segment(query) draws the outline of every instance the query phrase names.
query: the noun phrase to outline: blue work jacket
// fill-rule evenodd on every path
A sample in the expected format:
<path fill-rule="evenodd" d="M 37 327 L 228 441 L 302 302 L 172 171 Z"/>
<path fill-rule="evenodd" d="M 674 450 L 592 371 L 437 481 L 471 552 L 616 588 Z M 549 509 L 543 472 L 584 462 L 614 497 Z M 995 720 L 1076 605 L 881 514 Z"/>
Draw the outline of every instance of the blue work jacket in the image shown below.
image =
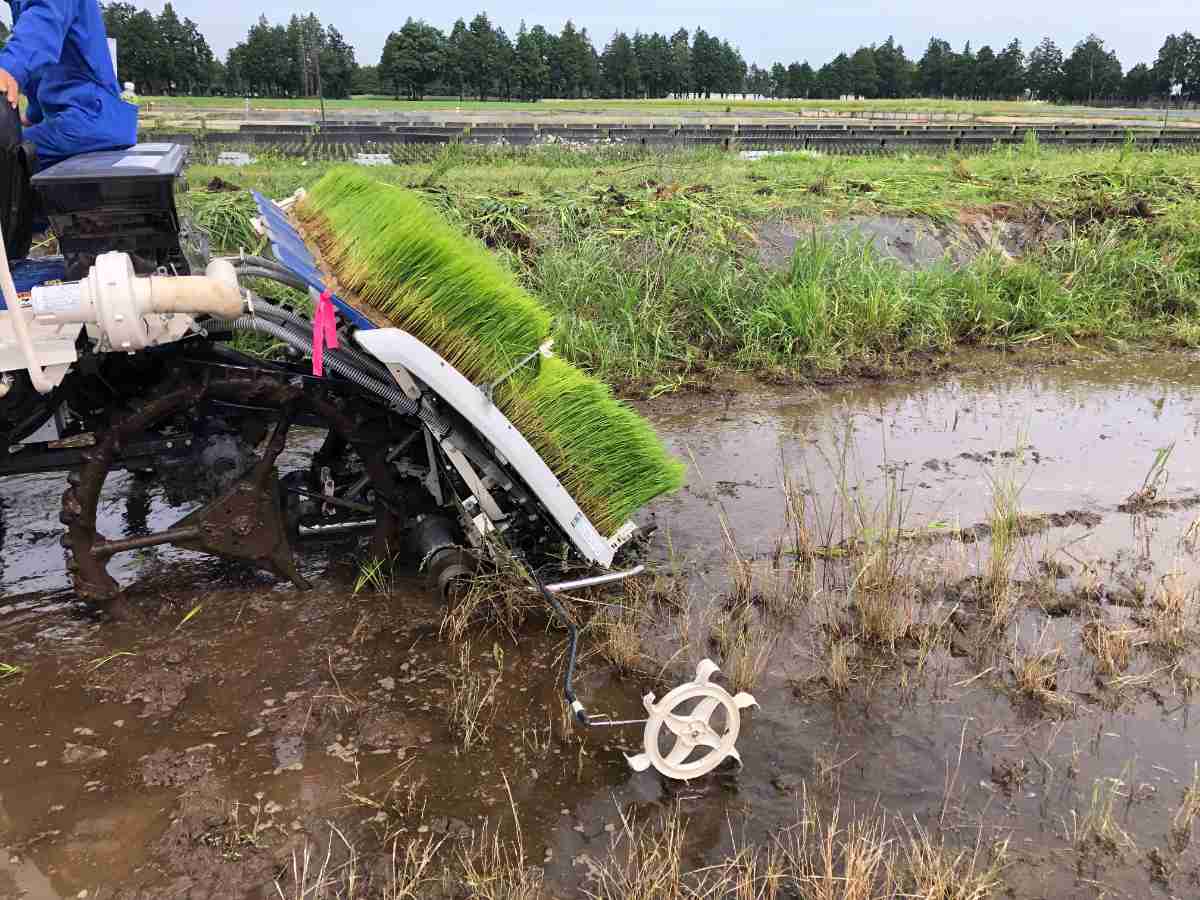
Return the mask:
<path fill-rule="evenodd" d="M 28 99 L 26 117 L 32 124 L 24 130 L 24 137 L 37 148 L 39 167 L 85 152 L 129 147 L 137 141 L 137 107 L 120 99 L 120 93 L 98 0 L 8 0 L 14 19 L 12 34 L 0 54 L 0 66 L 13 76 Z"/>

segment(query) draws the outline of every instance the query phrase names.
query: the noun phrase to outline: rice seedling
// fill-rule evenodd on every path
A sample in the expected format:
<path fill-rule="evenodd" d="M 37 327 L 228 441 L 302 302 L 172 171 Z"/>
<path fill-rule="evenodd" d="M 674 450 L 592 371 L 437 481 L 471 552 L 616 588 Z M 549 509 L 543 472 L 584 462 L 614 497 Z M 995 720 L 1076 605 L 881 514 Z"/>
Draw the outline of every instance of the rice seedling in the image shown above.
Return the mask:
<path fill-rule="evenodd" d="M 258 211 L 251 196 L 245 191 L 214 192 L 203 191 L 190 191 L 180 196 L 184 210 L 209 237 L 215 249 L 224 252 L 235 253 L 240 250 L 255 254 L 264 245 L 264 238 L 254 231 L 251 221 Z"/>
<path fill-rule="evenodd" d="M 990 530 L 988 555 L 985 568 L 985 581 L 990 613 L 990 623 L 993 629 L 1001 630 L 1005 628 L 1015 611 L 1017 601 L 1012 588 L 1012 575 L 1020 540 L 1019 501 L 1022 487 L 1016 479 L 1016 468 L 1020 455 L 1019 450 L 1016 459 L 1004 472 L 989 476 L 991 487 L 991 507 L 988 518 Z"/>
<path fill-rule="evenodd" d="M 352 594 L 356 596 L 365 591 L 386 595 L 391 595 L 395 588 L 395 560 L 378 557 L 372 557 L 362 562 L 357 573 Z"/>
<path fill-rule="evenodd" d="M 1176 655 L 1185 651 L 1193 639 L 1197 617 L 1200 612 L 1197 608 L 1197 585 L 1189 584 L 1183 571 L 1173 571 L 1163 576 L 1150 604 L 1149 613 L 1149 643 L 1157 650 L 1168 655 Z"/>
<path fill-rule="evenodd" d="M 1127 627 L 1113 627 L 1099 620 L 1092 620 L 1085 624 L 1083 631 L 1083 645 L 1095 656 L 1097 672 L 1105 676 L 1117 676 L 1126 671 L 1131 664 L 1137 630 Z"/>
<path fill-rule="evenodd" d="M 688 895 L 682 858 L 686 826 L 678 808 L 672 808 L 656 823 L 647 822 L 637 823 L 630 814 L 620 810 L 621 826 L 614 833 L 609 854 L 596 871 L 594 883 L 584 888 L 585 895 L 593 900 L 664 900 Z"/>
<path fill-rule="evenodd" d="M 174 630 L 177 631 L 184 627 L 189 622 L 198 615 L 199 615 L 203 608 L 203 603 L 197 604 L 188 611 L 176 626 Z"/>
<path fill-rule="evenodd" d="M 1154 458 L 1139 488 L 1127 498 L 1123 506 L 1132 511 L 1144 509 L 1153 504 L 1169 478 L 1169 471 L 1167 467 L 1175 446 L 1173 442 L 1167 446 L 1156 449 Z"/>
<path fill-rule="evenodd" d="M 652 667 L 652 659 L 644 647 L 643 635 L 649 621 L 649 614 L 642 591 L 635 589 L 626 591 L 620 602 L 603 604 L 588 623 L 588 628 L 598 632 L 596 644 L 599 654 L 619 672 L 626 675 L 633 675 L 647 672 Z"/>
<path fill-rule="evenodd" d="M 329 839 L 323 853 L 306 839 L 302 847 L 293 850 L 289 861 L 274 881 L 275 895 L 280 900 L 415 900 L 428 894 L 427 888 L 435 881 L 431 868 L 447 838 L 431 836 L 404 842 L 394 839 L 382 865 L 371 867 L 342 830 L 331 824 Z M 372 877 L 382 873 L 382 878 Z"/>
<path fill-rule="evenodd" d="M 1011 670 L 1019 693 L 1046 706 L 1061 709 L 1070 708 L 1073 704 L 1070 697 L 1058 690 L 1059 679 L 1064 671 L 1061 665 L 1064 654 L 1062 645 L 1046 646 L 1046 639 L 1049 631 L 1046 627 L 1032 647 L 1025 651 L 1015 650 L 1011 662 Z"/>
<path fill-rule="evenodd" d="M 888 837 L 884 820 L 879 815 L 850 820 L 845 827 L 841 827 L 841 810 L 836 806 L 827 818 L 810 806 L 806 791 L 803 795 L 800 820 L 776 839 L 781 850 L 788 875 L 786 883 L 795 884 L 800 895 L 813 900 L 869 900 L 897 897 L 898 887 L 895 879 L 896 847 Z"/>
<path fill-rule="evenodd" d="M 486 822 L 469 844 L 460 848 L 457 857 L 461 873 L 457 881 L 459 885 L 466 887 L 472 900 L 540 900 L 545 896 L 542 869 L 527 864 L 521 824 L 507 776 L 503 778 L 513 818 L 514 836 L 512 840 L 502 840 L 498 826 L 489 827 Z"/>
<path fill-rule="evenodd" d="M 1002 890 L 1001 874 L 1007 864 L 1008 840 L 1002 840 L 984 847 L 981 832 L 971 848 L 954 850 L 933 839 L 928 830 L 916 823 L 907 832 L 907 847 L 902 856 L 900 879 L 904 887 L 904 896 L 926 900 L 985 900 Z"/>
<path fill-rule="evenodd" d="M 475 383 L 494 385 L 496 402 L 540 454 L 599 529 L 610 534 L 648 500 L 682 485 L 683 465 L 670 458 L 649 425 L 629 407 L 614 399 L 611 389 L 558 358 L 538 356 L 550 333 L 551 317 L 484 248 L 464 238 L 414 194 L 376 182 L 358 171 L 338 168 L 320 180 L 297 209 L 298 217 L 319 246 L 350 300 L 364 305 L 376 319 L 396 324 L 423 340 Z"/>
<path fill-rule="evenodd" d="M 834 694 L 845 695 L 854 679 L 853 662 L 856 656 L 856 643 L 851 639 L 844 639 L 833 642 L 830 648 L 827 668 L 826 679 L 829 688 Z"/>
<path fill-rule="evenodd" d="M 1133 849 L 1135 844 L 1132 838 L 1116 821 L 1114 810 L 1118 799 L 1125 799 L 1126 780 L 1124 772 L 1121 778 L 1097 778 L 1093 783 L 1087 811 L 1081 816 L 1075 810 L 1071 810 L 1071 819 L 1067 827 L 1068 837 L 1079 851 L 1085 852 L 1093 847 L 1115 854 L 1125 849 Z"/>
<path fill-rule="evenodd" d="M 487 552 L 479 555 L 481 568 L 471 579 L 465 590 L 456 593 L 441 622 L 440 632 L 452 642 L 460 642 L 472 627 L 498 627 L 514 638 L 517 630 L 533 612 L 545 609 L 545 603 L 536 591 L 525 565 L 517 558 L 499 536 L 494 533 L 488 536 Z"/>
<path fill-rule="evenodd" d="M 0 680 L 5 680 L 20 674 L 24 671 L 22 667 L 8 663 L 0 663 Z"/>
<path fill-rule="evenodd" d="M 1185 789 L 1179 806 L 1172 820 L 1171 831 L 1172 843 L 1178 852 L 1183 852 L 1191 841 L 1193 823 L 1200 814 L 1200 763 L 1193 763 L 1193 777 L 1189 785 Z"/>
<path fill-rule="evenodd" d="M 472 671 L 471 644 L 465 643 L 460 647 L 457 667 L 451 674 L 451 688 L 447 710 L 450 727 L 463 751 L 469 751 L 472 747 L 488 742 L 496 710 L 495 695 L 502 676 L 499 670 L 488 676 Z"/>
<path fill-rule="evenodd" d="M 138 654 L 130 651 L 116 651 L 106 656 L 89 662 L 89 671 L 94 672 L 106 666 L 110 663 L 122 657 L 133 657 Z"/>
<path fill-rule="evenodd" d="M 894 652 L 898 640 L 908 636 L 913 629 L 916 606 L 914 593 L 903 585 L 893 583 L 893 588 L 888 591 L 873 589 L 859 589 L 852 593 L 855 606 L 859 614 L 859 623 L 862 640 Z"/>
<path fill-rule="evenodd" d="M 709 638 L 719 657 L 721 669 L 734 692 L 750 691 L 765 673 L 772 653 L 778 641 L 778 635 L 758 619 L 751 604 L 743 603 L 725 607 L 713 607 Z"/>

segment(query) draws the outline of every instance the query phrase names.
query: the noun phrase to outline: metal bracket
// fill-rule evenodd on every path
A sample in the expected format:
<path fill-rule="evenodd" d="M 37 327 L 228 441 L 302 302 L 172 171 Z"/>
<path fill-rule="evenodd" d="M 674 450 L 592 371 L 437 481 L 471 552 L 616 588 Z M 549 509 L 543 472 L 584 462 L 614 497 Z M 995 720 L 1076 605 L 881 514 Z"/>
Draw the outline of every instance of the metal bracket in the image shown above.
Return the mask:
<path fill-rule="evenodd" d="M 504 515 L 480 477 L 462 452 L 448 441 L 443 440 L 440 445 L 448 458 L 455 467 L 479 503 L 481 510 L 493 523 L 505 519 Z"/>
<path fill-rule="evenodd" d="M 420 401 L 422 394 L 419 387 L 409 371 L 401 365 L 394 363 L 384 363 L 401 389 L 409 399 L 415 402 Z"/>
<path fill-rule="evenodd" d="M 538 357 L 548 357 L 552 354 L 553 338 L 546 341 L 534 351 L 523 358 L 519 362 L 493 382 L 479 388 L 489 402 L 493 402 L 494 392 L 501 384 Z"/>
<path fill-rule="evenodd" d="M 429 462 L 428 474 L 424 480 L 425 486 L 439 507 L 445 505 L 446 499 L 441 486 L 434 436 L 427 428 L 423 430 L 425 439 L 427 458 Z"/>

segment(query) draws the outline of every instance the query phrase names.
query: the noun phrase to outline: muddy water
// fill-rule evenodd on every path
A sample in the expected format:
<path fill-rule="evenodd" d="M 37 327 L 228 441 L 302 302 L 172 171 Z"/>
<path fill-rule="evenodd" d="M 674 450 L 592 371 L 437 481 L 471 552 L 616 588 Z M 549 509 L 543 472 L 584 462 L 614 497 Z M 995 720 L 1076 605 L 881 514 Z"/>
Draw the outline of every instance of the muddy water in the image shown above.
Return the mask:
<path fill-rule="evenodd" d="M 1109 896 L 1192 895 L 1196 851 L 1170 851 L 1166 832 L 1200 748 L 1188 698 L 1164 675 L 1113 700 L 1098 689 L 1072 617 L 1050 618 L 1031 605 L 1014 625 L 1018 649 L 1042 640 L 1064 644 L 1067 663 L 1057 685 L 1072 707 L 1050 714 L 1014 698 L 1006 662 L 982 652 L 935 653 L 920 674 L 865 656 L 859 683 L 840 701 L 813 687 L 824 665 L 822 643 L 810 619 L 785 625 L 739 744 L 746 767 L 681 788 L 627 770 L 619 751 L 639 743 L 637 730 L 564 738 L 555 695 L 561 636 L 533 625 L 514 642 L 502 633 L 475 634 L 470 646 L 472 670 L 497 684 L 488 744 L 457 751 L 446 726 L 447 682 L 459 659 L 438 634 L 441 612 L 414 583 L 400 578 L 385 592 L 354 593 L 354 541 L 305 548 L 302 567 L 322 588 L 302 595 L 258 573 L 165 548 L 125 557 L 113 570 L 129 587 L 135 614 L 127 623 L 101 622 L 70 596 L 56 520 L 62 480 L 40 476 L 1 483 L 0 661 L 23 669 L 0 686 L 0 897 L 275 897 L 273 883 L 307 846 L 323 859 L 334 823 L 366 858 L 394 836 L 458 836 L 506 813 L 510 788 L 532 862 L 543 862 L 554 892 L 570 897 L 608 845 L 620 805 L 648 813 L 678 802 L 690 818 L 688 853 L 695 863 L 727 852 L 732 835 L 759 841 L 793 820 L 802 785 L 819 804 L 864 812 L 875 807 L 937 825 L 952 843 L 1009 836 L 1016 860 L 1005 875 L 1017 896 Z M 777 389 L 658 401 L 647 408 L 675 449 L 694 461 L 688 489 L 651 510 L 660 530 L 655 557 L 685 566 L 701 604 L 725 590 L 719 519 L 724 516 L 742 556 L 767 557 L 781 528 L 783 471 L 805 479 L 815 505 L 831 513 L 854 485 L 867 509 L 896 491 L 905 504 L 904 527 L 919 535 L 919 564 L 977 574 L 987 547 L 939 538 L 986 519 L 994 484 L 1019 484 L 1023 511 L 1062 516 L 1029 537 L 1020 564 L 1031 578 L 1042 555 L 1096 568 L 1106 588 L 1104 613 L 1118 622 L 1134 613 L 1112 602 L 1174 568 L 1193 568 L 1182 538 L 1197 513 L 1200 359 L 1172 354 L 992 375 L 833 390 Z M 162 528 L 183 512 L 161 487 L 120 475 L 106 493 L 102 528 L 119 534 Z M 1064 834 L 1088 810 L 1096 778 L 1121 779 L 1117 818 L 1136 849 L 1081 859 Z M 584 660 L 580 686 L 592 709 L 628 716 L 654 683 L 615 678 L 594 657 Z M 1176 442 L 1156 508 L 1139 516 L 1118 509 L 1143 480 L 1158 448 Z M 1171 865 L 1170 887 L 1152 881 L 1146 853 L 1157 846 Z M 1152 673 L 1164 664 L 1140 655 L 1133 673 Z M 919 611 L 933 619 L 954 607 L 945 599 Z M 1175 671 L 1200 671 L 1188 655 Z"/>

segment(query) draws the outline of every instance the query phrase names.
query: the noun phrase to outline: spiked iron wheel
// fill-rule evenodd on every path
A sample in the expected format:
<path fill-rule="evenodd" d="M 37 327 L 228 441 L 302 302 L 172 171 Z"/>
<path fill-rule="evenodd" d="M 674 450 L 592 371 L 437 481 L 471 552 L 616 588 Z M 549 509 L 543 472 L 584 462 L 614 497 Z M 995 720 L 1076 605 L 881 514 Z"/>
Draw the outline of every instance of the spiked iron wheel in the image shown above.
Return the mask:
<path fill-rule="evenodd" d="M 282 511 L 275 461 L 286 445 L 287 433 L 297 408 L 307 406 L 359 452 L 376 496 L 375 542 L 384 544 L 399 522 L 391 498 L 396 496 L 395 482 L 386 460 L 386 447 L 363 447 L 354 442 L 355 422 L 330 400 L 305 394 L 303 388 L 268 377 L 233 377 L 188 384 L 168 390 L 130 414 L 115 420 L 85 455 L 83 468 L 70 476 L 59 519 L 68 527 L 64 542 L 74 556 L 71 568 L 77 592 L 82 599 L 103 603 L 117 599 L 122 589 L 107 571 L 107 562 L 118 553 L 167 543 L 253 564 L 287 578 L 304 590 L 310 586 L 294 565 Z M 260 459 L 231 486 L 163 532 L 112 540 L 98 532 L 96 517 L 103 486 L 118 451 L 125 441 L 210 398 L 279 409 L 279 418 Z"/>

